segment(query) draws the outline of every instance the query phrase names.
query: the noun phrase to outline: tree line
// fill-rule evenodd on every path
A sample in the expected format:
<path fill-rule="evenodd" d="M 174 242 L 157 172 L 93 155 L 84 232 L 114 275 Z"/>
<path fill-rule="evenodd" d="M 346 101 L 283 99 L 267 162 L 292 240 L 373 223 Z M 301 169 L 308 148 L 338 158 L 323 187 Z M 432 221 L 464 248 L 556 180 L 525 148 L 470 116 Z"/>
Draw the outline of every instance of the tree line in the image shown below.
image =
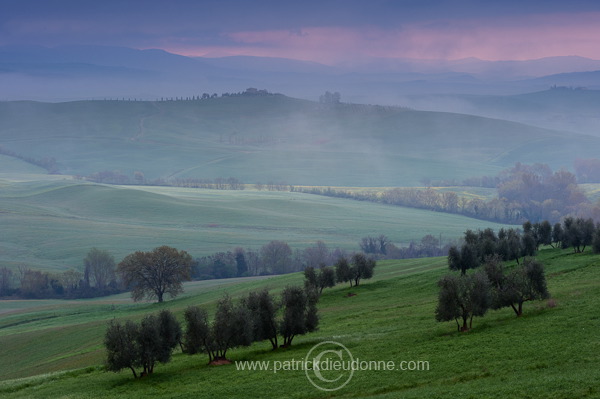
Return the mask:
<path fill-rule="evenodd" d="M 156 99 L 157 102 L 190 101 L 197 101 L 218 98 L 220 94 L 212 93 L 203 92 L 205 93 L 191 96 L 161 97 L 160 99 Z M 221 94 L 221 97 L 231 97 L 248 96 L 252 97 L 263 96 L 282 96 L 282 94 L 272 93 L 264 89 L 249 88 L 242 92 L 225 92 Z M 117 98 L 105 98 L 104 101 L 149 101 L 136 98 L 129 98 L 121 97 L 121 99 Z"/>
<path fill-rule="evenodd" d="M 118 269 L 114 257 L 106 250 L 92 248 L 84 258 L 82 270 L 70 269 L 59 273 L 35 270 L 24 266 L 18 267 L 16 271 L 5 267 L 0 268 L 0 297 L 9 297 L 29 299 L 54 298 L 72 299 L 105 296 L 122 292 L 133 285 L 130 275 L 124 275 L 124 270 L 135 265 L 152 264 L 153 257 L 158 259 L 167 253 L 176 254 L 170 247 L 163 246 L 148 252 L 137 251 L 123 259 L 122 266 Z M 351 258 L 355 254 L 339 248 L 330 249 L 323 241 L 317 241 L 313 246 L 294 250 L 284 241 L 274 240 L 257 249 L 238 247 L 229 251 L 223 251 L 189 260 L 189 276 L 182 274 L 183 281 L 188 279 L 199 280 L 292 273 L 311 268 L 317 269 L 336 264 L 341 258 Z M 385 235 L 363 237 L 358 244 L 362 252 L 374 259 L 399 259 L 423 257 L 443 256 L 447 254 L 451 244 L 440 245 L 440 240 L 428 234 L 418 242 L 412 242 L 406 247 L 397 246 Z M 158 300 L 170 292 L 162 291 L 155 296 Z M 140 283 L 138 290 L 146 285 Z"/>
<path fill-rule="evenodd" d="M 439 291 L 438 302 L 435 312 L 436 320 L 441 322 L 455 320 L 459 331 L 467 331 L 472 328 L 472 318 L 484 316 L 489 309 L 499 309 L 510 306 L 518 317 L 523 313 L 523 304 L 528 301 L 546 299 L 550 296 L 546 283 L 544 267 L 542 263 L 533 258 L 539 245 L 552 243 L 552 228 L 547 221 L 538 224 L 525 223 L 523 235 L 517 230 L 501 231 L 496 236 L 492 229 L 475 232 L 469 230 L 465 232 L 464 243 L 460 249 L 452 247 L 447 257 L 449 269 L 455 273 L 445 275 L 438 282 Z M 517 266 L 510 268 L 506 267 L 504 261 L 517 260 Z M 523 261 L 519 263 L 519 257 L 524 257 Z M 561 240 L 567 240 L 565 235 Z"/>
<path fill-rule="evenodd" d="M 38 159 L 20 154 L 13 151 L 0 146 L 0 155 L 4 155 L 16 158 L 21 160 L 25 162 L 42 168 L 46 170 L 50 174 L 60 174 L 59 168 L 56 159 L 52 157 Z"/>
<path fill-rule="evenodd" d="M 318 328 L 319 320 L 317 307 L 318 295 L 314 290 L 293 286 L 286 286 L 277 299 L 266 290 L 251 292 L 236 302 L 228 295 L 223 296 L 217 303 L 215 314 L 211 323 L 207 310 L 198 306 L 189 306 L 184 313 L 185 326 L 183 330 L 181 325 L 170 311 L 164 310 L 155 315 L 146 315 L 138 324 L 130 320 L 123 322 L 111 320 L 105 333 L 104 344 L 107 352 L 106 363 L 107 370 L 117 372 L 123 369 L 130 369 L 135 379 L 153 373 L 156 363 L 166 363 L 170 361 L 173 350 L 179 345 L 183 352 L 192 355 L 202 353 L 207 354 L 209 363 L 228 362 L 227 354 L 230 349 L 268 340 L 274 350 L 291 345 L 295 337 L 314 331 Z"/>
<path fill-rule="evenodd" d="M 118 170 L 103 170 L 105 171 L 96 172 L 86 176 L 76 176 L 77 179 L 90 181 L 95 183 L 125 185 L 137 185 L 193 188 L 219 190 L 246 190 L 246 184 L 241 180 L 235 177 L 223 178 L 225 177 L 209 178 L 159 178 L 148 180 L 142 171 L 135 171 L 132 176 L 125 174 Z M 295 187 L 283 181 L 273 181 L 271 180 L 265 183 L 259 182 L 255 183 L 252 187 L 259 191 L 286 191 L 295 192 Z"/>
<path fill-rule="evenodd" d="M 519 264 L 521 258 L 535 256 L 540 246 L 548 246 L 565 249 L 572 248 L 575 253 L 583 252 L 586 247 L 592 247 L 594 253 L 600 253 L 600 224 L 595 224 L 592 219 L 567 217 L 560 223 L 551 224 L 548 220 L 535 223 L 528 221 L 522 225 L 522 229 L 500 229 L 497 235 L 492 229 L 479 230 L 475 232 L 471 230 L 465 231 L 462 246 L 451 246 L 448 252 L 448 260 L 450 268 L 465 274 L 467 270 L 477 268 L 491 256 L 496 256 L 502 261 L 515 261 Z"/>
<path fill-rule="evenodd" d="M 247 346 L 255 342 L 269 341 L 273 350 L 291 346 L 295 337 L 317 330 L 319 323 L 317 303 L 324 288 L 335 286 L 336 282 L 350 282 L 350 287 L 359 285 L 360 281 L 373 277 L 376 261 L 363 254 L 354 254 L 350 260 L 344 257 L 337 260 L 335 267 L 306 268 L 304 287 L 286 286 L 277 298 L 265 289 L 251 292 L 235 301 L 227 293 L 217 303 L 214 318 L 210 322 L 207 310 L 198 306 L 190 306 L 184 311 L 185 329 L 170 311 L 164 309 L 157 314 L 146 315 L 138 324 L 130 320 L 123 322 L 111 320 L 105 333 L 104 344 L 107 352 L 106 363 L 107 370 L 117 372 L 123 369 L 130 369 L 136 378 L 152 374 L 157 363 L 168 363 L 177 344 L 183 352 L 192 355 L 202 353 L 208 355 L 208 364 L 228 363 L 227 354 L 230 349 Z M 125 260 L 118 265 L 128 270 L 130 261 L 136 263 L 146 257 L 170 251 L 170 257 L 179 261 L 170 263 L 189 264 L 188 254 L 161 247 L 150 253 L 138 253 L 129 255 L 137 260 Z M 155 259 L 151 262 L 159 275 L 168 274 L 161 261 Z M 145 291 L 157 298 L 156 283 L 148 283 Z M 155 273 L 146 270 L 136 282 L 136 286 Z M 132 298 L 139 298 L 135 291 Z M 180 292 L 176 288 L 174 295 Z"/>
<path fill-rule="evenodd" d="M 458 331 L 466 332 L 472 328 L 472 321 L 475 316 L 481 317 L 485 315 L 489 309 L 500 309 L 506 307 L 511 307 L 517 316 L 521 316 L 523 311 L 523 304 L 528 301 L 546 299 L 550 296 L 547 288 L 543 264 L 535 259 L 527 258 L 515 268 L 509 269 L 505 266 L 498 256 L 487 257 L 483 269 L 475 272 L 445 275 L 438 282 L 439 289 L 438 302 L 435 312 L 436 320 L 442 322 L 455 320 Z"/>
<path fill-rule="evenodd" d="M 19 266 L 15 272 L 7 267 L 0 268 L 0 296 L 6 297 L 10 296 L 27 299 L 56 298 L 72 299 L 83 298 L 88 298 L 115 294 L 124 291 L 115 272 L 115 259 L 108 251 L 92 248 L 83 260 L 83 271 L 71 269 L 59 273 L 34 270 L 25 266 Z"/>
<path fill-rule="evenodd" d="M 590 245 L 595 253 L 600 253 L 600 225 L 595 225 L 592 219 L 566 217 L 563 222 L 552 225 L 549 221 L 534 223 L 528 221 L 523 224 L 523 230 L 501 229 L 497 235 L 490 229 L 474 232 L 468 229 L 465 233 L 462 247 L 452 246 L 447 257 L 449 269 L 457 273 L 447 275 L 441 278 L 438 283 L 440 290 L 435 314 L 438 321 L 447 321 L 456 320 L 458 331 L 466 331 L 472 328 L 473 316 L 483 316 L 490 309 L 512 308 L 517 317 L 522 315 L 524 303 L 528 301 L 548 299 L 550 295 L 547 289 L 544 265 L 534 258 L 541 245 L 565 249 L 572 248 L 575 253 L 583 252 Z M 507 267 L 504 262 L 516 260 L 516 266 Z"/>
<path fill-rule="evenodd" d="M 77 178 L 97 183 L 107 184 L 128 185 L 138 185 L 161 186 L 177 187 L 196 188 L 223 190 L 245 190 L 245 185 L 240 179 L 233 177 L 226 178 L 222 177 L 218 177 L 213 179 L 207 178 L 173 178 L 169 179 L 159 178 L 148 181 L 142 171 L 134 171 L 133 178 L 117 170 L 111 171 L 107 170 L 94 173 L 87 176 L 77 176 Z"/>
<path fill-rule="evenodd" d="M 338 258 L 346 255 L 346 251 L 337 248 L 332 250 L 322 241 L 318 241 L 312 246 L 302 249 L 293 250 L 286 242 L 279 240 L 273 240 L 258 249 L 244 248 L 238 247 L 231 251 L 219 252 L 212 255 L 197 258 L 192 268 L 192 278 L 199 279 L 226 278 L 290 273 L 301 271 L 308 267 L 318 267 L 322 265 L 332 265 Z"/>
<path fill-rule="evenodd" d="M 372 278 L 376 264 L 375 260 L 361 253 L 356 253 L 349 259 L 343 256 L 339 258 L 336 262 L 334 266 L 326 266 L 323 264 L 318 268 L 310 266 L 304 270 L 305 282 L 305 287 L 310 290 L 314 290 L 321 294 L 324 288 L 334 287 L 338 283 L 344 283 L 349 282 L 351 287 L 358 286 L 361 280 Z"/>
<path fill-rule="evenodd" d="M 591 204 L 577 183 L 576 175 L 564 170 L 554 172 L 545 164 L 524 165 L 518 162 L 514 167 L 501 172 L 498 177 L 489 179 L 498 190 L 498 197 L 489 200 L 462 197 L 451 191 L 440 191 L 430 188 L 396 188 L 378 192 L 356 192 L 326 188 L 296 188 L 296 191 L 319 195 L 382 203 L 398 206 L 403 206 L 442 212 L 459 214 L 479 219 L 512 224 L 519 224 L 528 220 L 535 221 L 548 220 L 556 223 L 566 216 L 584 216 L 600 220 L 600 207 Z"/>

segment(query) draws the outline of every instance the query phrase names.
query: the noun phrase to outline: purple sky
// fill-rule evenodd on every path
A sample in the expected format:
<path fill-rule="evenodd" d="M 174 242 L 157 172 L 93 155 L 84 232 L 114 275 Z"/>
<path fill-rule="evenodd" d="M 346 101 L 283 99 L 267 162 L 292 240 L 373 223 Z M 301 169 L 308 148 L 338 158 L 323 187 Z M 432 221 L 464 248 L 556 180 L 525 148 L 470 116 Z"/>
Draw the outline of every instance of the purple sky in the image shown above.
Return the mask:
<path fill-rule="evenodd" d="M 360 61 L 372 57 L 387 57 L 441 59 L 457 59 L 473 57 L 489 60 L 524 60 L 550 56 L 575 55 L 600 59 L 600 0 L 545 0 L 541 1 L 519 0 L 363 0 L 293 0 L 143 0 L 0 0 L 0 45 L 30 45 L 55 46 L 77 44 L 124 46 L 142 49 L 157 48 L 180 54 L 201 56 L 248 55 L 283 57 L 328 63 Z"/>

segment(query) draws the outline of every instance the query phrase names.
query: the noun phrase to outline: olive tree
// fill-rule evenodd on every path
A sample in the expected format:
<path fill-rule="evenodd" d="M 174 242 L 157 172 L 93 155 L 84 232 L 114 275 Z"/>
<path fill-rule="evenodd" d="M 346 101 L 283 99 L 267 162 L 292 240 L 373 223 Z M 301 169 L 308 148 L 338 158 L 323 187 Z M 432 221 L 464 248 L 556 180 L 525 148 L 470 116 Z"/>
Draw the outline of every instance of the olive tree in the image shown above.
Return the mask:
<path fill-rule="evenodd" d="M 523 304 L 528 301 L 546 299 L 549 297 L 545 276 L 544 267 L 542 263 L 532 258 L 526 258 L 522 263 L 510 271 L 506 272 L 503 264 L 497 259 L 489 259 L 484 269 L 492 285 L 492 308 L 497 309 L 510 306 L 518 317 L 522 315 L 523 311 Z"/>
<path fill-rule="evenodd" d="M 372 259 L 367 258 L 363 253 L 359 253 L 352 256 L 351 263 L 350 272 L 350 276 L 353 281 L 355 286 L 359 285 L 361 279 L 368 279 L 372 278 L 376 264 L 376 262 Z"/>
<path fill-rule="evenodd" d="M 292 343 L 294 337 L 298 335 L 302 335 L 316 330 L 318 326 L 318 318 L 316 305 L 317 299 L 317 295 L 313 292 L 305 290 L 299 287 L 289 286 L 283 290 L 281 295 L 283 316 L 279 328 L 284 340 L 283 347 L 289 347 Z"/>
<path fill-rule="evenodd" d="M 279 326 L 276 318 L 279 305 L 266 289 L 256 292 L 250 292 L 243 302 L 250 312 L 252 320 L 253 334 L 253 340 L 258 341 L 269 340 L 274 350 L 278 348 L 278 338 Z"/>
<path fill-rule="evenodd" d="M 474 316 L 483 316 L 490 307 L 491 303 L 490 287 L 490 283 L 486 274 L 482 270 L 474 273 L 455 275 L 457 274 L 450 274 L 443 277 L 439 280 L 438 285 L 440 288 L 438 300 L 438 304 L 435 311 L 436 320 L 441 322 L 455 320 L 456 322 L 458 331 L 467 331 L 472 328 L 472 321 Z M 462 326 L 458 323 L 462 320 Z"/>
<path fill-rule="evenodd" d="M 165 363 L 170 361 L 172 352 L 181 337 L 181 328 L 171 311 L 163 310 L 157 315 L 151 314 L 144 317 L 139 324 L 129 321 L 124 324 L 114 321 L 110 322 L 106 332 L 104 341 L 107 352 L 107 370 L 116 372 L 124 368 L 129 368 L 136 379 L 139 375 L 134 368 L 143 367 L 140 376 L 152 375 L 156 362 Z"/>
<path fill-rule="evenodd" d="M 242 303 L 234 304 L 230 296 L 226 295 L 218 301 L 215 316 L 211 327 L 212 343 L 209 347 L 209 358 L 211 361 L 218 360 L 226 360 L 226 354 L 229 349 L 241 346 L 249 346 L 253 341 L 253 330 L 251 313 Z"/>
<path fill-rule="evenodd" d="M 135 368 L 139 365 L 139 351 L 137 343 L 137 338 L 139 335 L 139 326 L 132 321 L 128 321 L 122 324 L 113 320 L 109 322 L 104 341 L 107 354 L 106 365 L 106 370 L 117 372 L 124 368 L 129 368 L 132 372 L 135 378 L 139 377 L 138 376 Z"/>
<path fill-rule="evenodd" d="M 205 310 L 197 306 L 189 306 L 184 312 L 184 317 L 186 324 L 186 328 L 183 337 L 183 343 L 184 351 L 189 354 L 204 353 L 210 353 L 211 339 L 210 325 L 208 319 L 208 314 Z"/>
<path fill-rule="evenodd" d="M 304 273 L 305 277 L 305 287 L 309 288 L 313 288 L 317 290 L 321 294 L 324 288 L 334 287 L 336 282 L 336 276 L 334 268 L 324 266 L 317 271 L 314 267 L 309 266 L 305 269 Z"/>
<path fill-rule="evenodd" d="M 351 279 L 350 266 L 348 261 L 346 257 L 340 257 L 337 261 L 335 265 L 335 270 L 336 278 L 337 282 L 350 282 L 351 288 L 353 280 Z"/>

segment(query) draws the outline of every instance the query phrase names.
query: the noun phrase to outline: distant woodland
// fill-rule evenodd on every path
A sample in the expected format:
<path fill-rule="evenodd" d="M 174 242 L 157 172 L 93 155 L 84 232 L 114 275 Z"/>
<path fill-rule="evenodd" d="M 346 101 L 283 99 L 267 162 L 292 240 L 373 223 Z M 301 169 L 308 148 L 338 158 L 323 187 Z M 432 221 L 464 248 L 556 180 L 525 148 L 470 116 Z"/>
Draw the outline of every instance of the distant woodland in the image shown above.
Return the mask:
<path fill-rule="evenodd" d="M 378 192 L 354 192 L 345 190 L 314 188 L 300 190 L 308 193 L 366 201 L 380 202 L 386 204 L 459 214 L 479 219 L 512 224 L 519 224 L 529 220 L 535 222 L 546 220 L 554 223 L 569 215 L 600 220 L 600 207 L 596 204 L 592 204 L 579 186 L 576 175 L 565 170 L 553 172 L 548 165 L 543 164 L 525 165 L 518 162 L 514 167 L 505 170 L 497 176 L 469 179 L 469 183 L 480 182 L 480 187 L 497 187 L 497 197 L 487 201 L 479 198 L 464 198 L 451 191 L 439 191 L 432 188 L 396 188 Z M 587 182 L 600 170 L 593 167 L 596 163 L 600 164 L 600 160 L 580 160 L 578 164 L 578 175 L 583 176 Z M 582 174 L 587 170 L 590 174 Z"/>

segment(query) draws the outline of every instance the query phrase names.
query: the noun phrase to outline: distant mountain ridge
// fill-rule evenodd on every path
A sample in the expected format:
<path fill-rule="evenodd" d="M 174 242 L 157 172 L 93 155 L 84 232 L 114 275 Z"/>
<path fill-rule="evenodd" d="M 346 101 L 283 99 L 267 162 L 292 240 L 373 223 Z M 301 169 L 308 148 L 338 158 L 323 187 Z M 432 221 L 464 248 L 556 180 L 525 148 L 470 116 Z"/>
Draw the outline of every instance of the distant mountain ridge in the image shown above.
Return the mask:
<path fill-rule="evenodd" d="M 135 98 L 154 99 L 162 97 L 183 97 L 205 92 L 211 93 L 236 92 L 249 87 L 256 87 L 307 99 L 317 99 L 325 90 L 341 92 L 345 101 L 363 103 L 398 104 L 405 95 L 432 94 L 516 94 L 544 90 L 555 84 L 584 86 L 593 89 L 600 88 L 600 69 L 600 61 L 579 57 L 555 57 L 524 61 L 484 61 L 473 58 L 458 60 L 367 59 L 360 63 L 329 66 L 311 62 L 279 58 L 240 56 L 215 58 L 187 57 L 156 49 L 140 50 L 122 47 L 86 46 L 68 46 L 52 48 L 33 46 L 0 46 L 0 100 L 25 100 L 58 101 L 97 98 Z"/>

